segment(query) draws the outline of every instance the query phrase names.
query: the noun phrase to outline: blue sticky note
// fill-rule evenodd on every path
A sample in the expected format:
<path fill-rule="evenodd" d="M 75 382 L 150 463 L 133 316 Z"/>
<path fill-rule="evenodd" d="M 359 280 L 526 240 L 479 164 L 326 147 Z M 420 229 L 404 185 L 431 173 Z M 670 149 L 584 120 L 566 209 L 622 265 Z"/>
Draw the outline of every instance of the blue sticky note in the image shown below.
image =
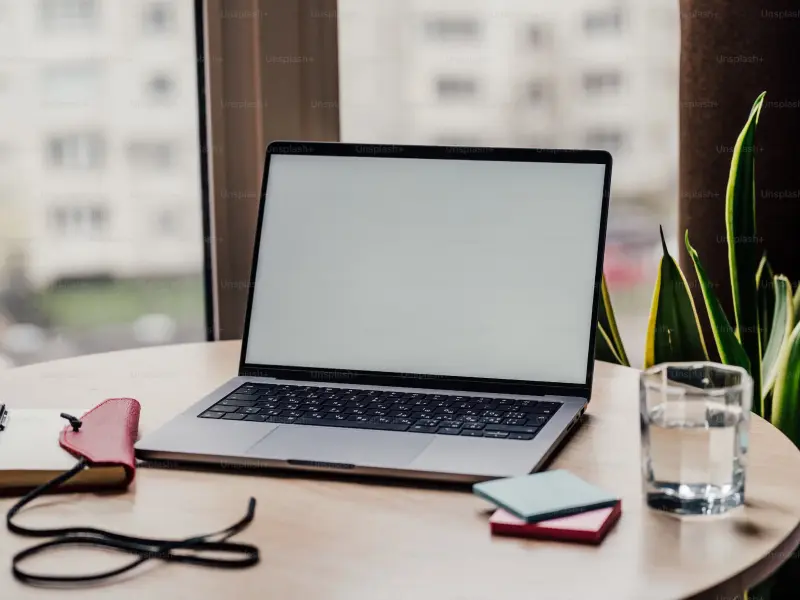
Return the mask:
<path fill-rule="evenodd" d="M 619 498 L 589 483 L 565 470 L 553 470 L 517 477 L 493 480 L 474 484 L 473 492 L 526 522 L 532 523 L 612 506 L 618 502 Z"/>

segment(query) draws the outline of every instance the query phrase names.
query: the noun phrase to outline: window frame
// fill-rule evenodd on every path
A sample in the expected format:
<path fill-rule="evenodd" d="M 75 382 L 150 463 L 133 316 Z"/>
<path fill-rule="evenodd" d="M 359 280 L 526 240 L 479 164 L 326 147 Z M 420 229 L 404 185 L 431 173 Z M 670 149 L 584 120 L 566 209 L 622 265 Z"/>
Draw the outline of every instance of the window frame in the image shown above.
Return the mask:
<path fill-rule="evenodd" d="M 196 30 L 201 153 L 201 184 L 203 199 L 204 265 L 206 287 L 206 310 L 209 340 L 242 339 L 264 158 L 268 143 L 277 140 L 339 141 L 338 11 L 337 0 L 195 0 L 195 26 Z M 259 60 L 271 56 L 276 60 Z"/>

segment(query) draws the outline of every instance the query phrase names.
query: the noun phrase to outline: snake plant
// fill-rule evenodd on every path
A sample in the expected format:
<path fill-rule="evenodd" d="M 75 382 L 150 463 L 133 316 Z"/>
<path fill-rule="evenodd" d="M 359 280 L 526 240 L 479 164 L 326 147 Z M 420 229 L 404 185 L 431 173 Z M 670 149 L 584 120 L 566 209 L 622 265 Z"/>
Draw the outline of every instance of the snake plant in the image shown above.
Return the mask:
<path fill-rule="evenodd" d="M 689 232 L 685 233 L 685 246 L 694 266 L 717 353 L 723 363 L 740 366 L 748 370 L 754 381 L 753 411 L 771 422 L 800 447 L 800 293 L 800 284 L 794 291 L 791 283 L 784 275 L 774 274 L 765 256 L 759 256 L 756 246 L 755 135 L 765 95 L 761 93 L 755 101 L 734 148 L 726 196 L 726 225 L 729 271 L 733 301 L 733 321 L 729 320 L 702 265 L 701 258 L 691 244 Z M 646 340 L 644 368 L 666 361 L 707 360 L 708 352 L 694 303 L 683 273 L 667 249 L 662 233 L 663 254 L 653 296 Z M 600 360 L 630 366 L 618 329 L 605 280 L 603 280 L 597 331 L 596 357 Z"/>

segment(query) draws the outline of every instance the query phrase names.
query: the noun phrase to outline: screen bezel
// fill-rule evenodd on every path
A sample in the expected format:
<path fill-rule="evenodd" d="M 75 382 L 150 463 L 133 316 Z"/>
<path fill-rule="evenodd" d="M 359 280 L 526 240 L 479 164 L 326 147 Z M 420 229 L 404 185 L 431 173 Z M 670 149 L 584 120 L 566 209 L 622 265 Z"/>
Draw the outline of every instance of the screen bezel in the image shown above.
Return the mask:
<path fill-rule="evenodd" d="M 265 157 L 247 302 L 239 367 L 239 376 L 265 377 L 322 383 L 339 383 L 493 393 L 579 396 L 589 399 L 593 377 L 596 326 L 601 284 L 610 192 L 612 157 L 608 152 L 600 150 L 537 149 L 449 146 L 393 145 L 323 142 L 276 141 L 269 144 Z M 601 164 L 605 167 L 592 314 L 587 361 L 586 381 L 582 383 L 567 383 L 405 373 L 246 363 L 252 304 L 255 290 L 254 284 L 257 267 L 271 156 L 276 154 L 359 157 L 365 156 L 390 159 L 424 159 Z"/>

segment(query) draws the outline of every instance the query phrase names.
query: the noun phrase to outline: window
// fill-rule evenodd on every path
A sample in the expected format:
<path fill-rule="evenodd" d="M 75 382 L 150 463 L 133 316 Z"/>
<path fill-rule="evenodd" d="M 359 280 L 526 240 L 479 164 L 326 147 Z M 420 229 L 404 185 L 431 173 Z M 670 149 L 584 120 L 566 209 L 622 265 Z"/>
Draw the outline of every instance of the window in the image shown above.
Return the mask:
<path fill-rule="evenodd" d="M 91 62 L 87 63 L 80 63 L 56 65 L 46 67 L 42 74 L 42 98 L 45 103 L 56 105 L 83 105 L 96 101 L 101 95 L 101 69 L 99 65 Z"/>
<path fill-rule="evenodd" d="M 151 34 L 162 34 L 171 32 L 174 28 L 176 19 L 173 3 L 174 2 L 163 0 L 149 2 L 142 7 L 142 25 L 145 32 Z"/>
<path fill-rule="evenodd" d="M 172 96 L 175 90 L 175 84 L 172 78 L 163 74 L 156 74 L 147 81 L 146 88 L 148 97 L 157 102 L 164 102 L 169 100 Z"/>
<path fill-rule="evenodd" d="M 473 98 L 477 92 L 477 85 L 475 80 L 471 78 L 458 76 L 441 76 L 436 81 L 436 91 L 439 99 L 444 100 Z"/>
<path fill-rule="evenodd" d="M 586 136 L 586 143 L 589 148 L 606 150 L 612 153 L 617 153 L 624 149 L 624 135 L 620 130 L 612 129 L 596 129 L 588 132 Z"/>
<path fill-rule="evenodd" d="M 583 25 L 585 33 L 590 36 L 601 35 L 618 34 L 622 31 L 623 23 L 623 14 L 620 8 L 617 7 L 608 9 L 591 11 L 584 16 Z"/>
<path fill-rule="evenodd" d="M 163 209 L 156 212 L 155 219 L 154 218 L 155 232 L 161 237 L 167 238 L 174 237 L 179 233 L 180 225 L 180 218 L 177 212 L 172 209 Z"/>
<path fill-rule="evenodd" d="M 137 141 L 131 143 L 128 148 L 128 154 L 131 164 L 134 168 L 146 171 L 165 171 L 169 170 L 175 166 L 176 158 L 176 151 L 174 142 L 159 140 Z"/>
<path fill-rule="evenodd" d="M 205 3 L 181 0 L 0 0 L 0 225 L 0 329 L 26 323 L 42 332 L 41 348 L 22 353 L 0 343 L 0 364 L 21 365 L 88 352 L 98 352 L 142 346 L 132 324 L 154 312 L 175 320 L 175 343 L 206 340 L 205 297 L 203 279 L 203 191 L 199 168 L 201 151 L 195 7 Z M 168 251 L 147 239 L 156 226 L 155 209 L 175 212 L 175 217 L 164 216 L 161 227 L 169 231 L 171 218 L 177 220 L 178 232 L 169 238 Z M 15 263 L 9 258 L 12 250 L 21 256 Z M 36 308 L 22 314 L 15 306 Z M 153 142 L 130 149 L 132 142 Z"/>
<path fill-rule="evenodd" d="M 39 0 L 39 8 L 41 24 L 49 31 L 87 30 L 97 26 L 99 18 L 99 0 Z"/>
<path fill-rule="evenodd" d="M 78 200 L 75 205 L 57 205 L 49 208 L 49 222 L 51 230 L 57 235 L 64 237 L 98 236 L 106 233 L 108 226 L 108 210 L 105 206 L 80 204 Z"/>
<path fill-rule="evenodd" d="M 477 20 L 467 17 L 457 17 L 441 17 L 430 20 L 425 23 L 425 30 L 428 37 L 440 41 L 471 41 L 477 39 L 480 33 L 480 28 Z"/>
<path fill-rule="evenodd" d="M 583 87 L 587 96 L 596 96 L 614 94 L 618 93 L 621 87 L 622 81 L 622 76 L 620 72 L 614 71 L 587 73 L 583 75 Z"/>
<path fill-rule="evenodd" d="M 530 81 L 525 88 L 525 97 L 528 104 L 538 106 L 545 102 L 546 94 L 546 87 L 544 81 Z"/>
<path fill-rule="evenodd" d="M 47 163 L 49 167 L 68 169 L 96 169 L 105 165 L 105 142 L 102 136 L 96 133 L 77 133 L 52 136 L 47 140 L 46 151 Z"/>
<path fill-rule="evenodd" d="M 546 43 L 546 33 L 544 27 L 539 24 L 530 24 L 525 30 L 525 38 L 528 46 L 532 48 L 542 48 Z"/>

